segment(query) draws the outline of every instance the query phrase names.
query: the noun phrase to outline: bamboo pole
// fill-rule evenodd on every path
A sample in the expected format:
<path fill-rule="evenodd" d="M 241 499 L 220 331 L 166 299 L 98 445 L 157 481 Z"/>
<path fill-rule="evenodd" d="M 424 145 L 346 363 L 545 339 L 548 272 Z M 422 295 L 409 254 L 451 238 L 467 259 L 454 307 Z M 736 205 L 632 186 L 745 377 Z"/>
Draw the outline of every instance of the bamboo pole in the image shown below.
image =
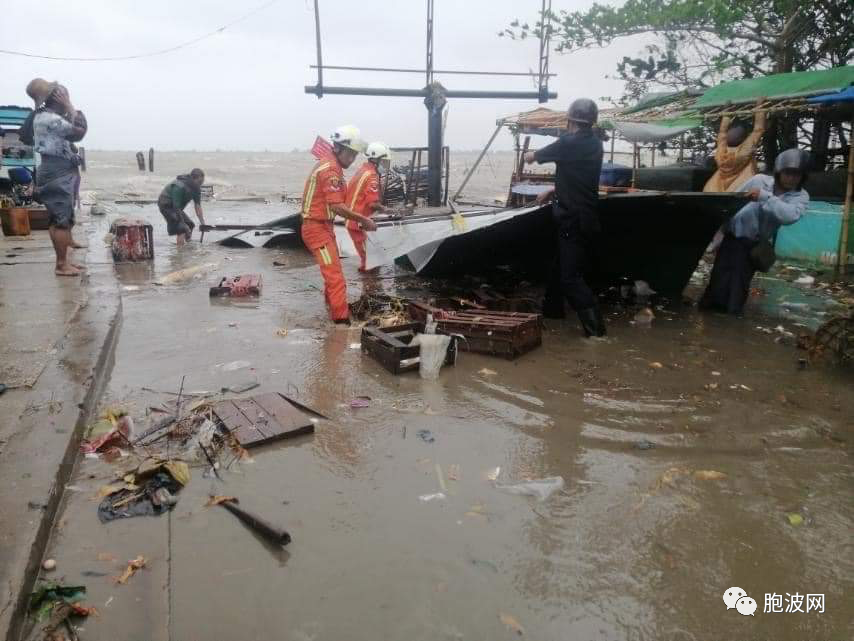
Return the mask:
<path fill-rule="evenodd" d="M 497 136 L 503 127 L 503 122 L 500 122 L 487 143 L 476 160 L 474 164 L 464 178 L 462 183 L 452 198 L 454 202 L 460 195 L 474 173 L 477 169 L 483 158 L 486 154 Z M 517 163 L 518 161 L 518 134 L 516 138 L 517 156 Z"/>
<path fill-rule="evenodd" d="M 839 244 L 837 255 L 837 260 L 834 278 L 836 280 L 847 276 L 849 227 L 852 193 L 854 190 L 854 139 L 854 120 L 852 120 L 852 132 L 849 138 L 849 150 L 846 193 L 843 210 Z"/>

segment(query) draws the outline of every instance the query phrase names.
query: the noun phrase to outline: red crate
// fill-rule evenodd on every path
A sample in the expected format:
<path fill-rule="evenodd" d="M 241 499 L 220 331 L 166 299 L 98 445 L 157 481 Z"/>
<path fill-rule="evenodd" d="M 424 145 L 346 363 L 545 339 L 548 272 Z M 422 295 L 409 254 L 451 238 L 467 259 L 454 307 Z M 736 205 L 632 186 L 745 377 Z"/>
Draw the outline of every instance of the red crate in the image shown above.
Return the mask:
<path fill-rule="evenodd" d="M 261 294 L 262 280 L 261 274 L 255 273 L 250 273 L 236 276 L 231 278 L 223 277 L 217 286 L 211 287 L 209 293 L 211 297 L 235 297 L 258 296 Z"/>
<path fill-rule="evenodd" d="M 153 260 L 154 256 L 153 226 L 142 219 L 122 218 L 114 221 L 111 226 L 110 232 L 113 236 L 112 245 L 112 253 L 115 262 L 127 262 Z"/>

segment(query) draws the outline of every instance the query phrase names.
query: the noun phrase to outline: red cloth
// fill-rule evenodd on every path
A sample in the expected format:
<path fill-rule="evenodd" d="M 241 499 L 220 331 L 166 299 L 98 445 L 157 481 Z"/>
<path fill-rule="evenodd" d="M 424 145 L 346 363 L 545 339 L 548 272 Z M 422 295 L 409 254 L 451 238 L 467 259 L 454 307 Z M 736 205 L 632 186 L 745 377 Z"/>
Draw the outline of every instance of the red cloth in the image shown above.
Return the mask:
<path fill-rule="evenodd" d="M 319 160 L 323 160 L 330 159 L 334 157 L 332 144 L 318 135 L 311 150 L 312 155 Z"/>
<path fill-rule="evenodd" d="M 333 321 L 349 319 L 349 309 L 347 301 L 346 286 L 333 229 L 332 222 L 318 222 L 314 220 L 305 220 L 302 226 L 301 235 L 304 243 L 314 256 L 324 280 L 324 295 Z"/>

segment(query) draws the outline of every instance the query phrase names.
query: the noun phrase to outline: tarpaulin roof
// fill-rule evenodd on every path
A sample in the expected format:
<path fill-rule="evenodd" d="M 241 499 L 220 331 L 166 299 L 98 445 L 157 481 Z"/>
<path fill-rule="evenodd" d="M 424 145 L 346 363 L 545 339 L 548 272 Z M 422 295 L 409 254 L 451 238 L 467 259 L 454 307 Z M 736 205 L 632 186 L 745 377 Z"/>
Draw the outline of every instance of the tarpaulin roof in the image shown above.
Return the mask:
<path fill-rule="evenodd" d="M 754 102 L 760 98 L 803 97 L 837 91 L 854 84 L 854 66 L 849 65 L 820 71 L 810 71 L 775 74 L 757 78 L 731 81 L 706 90 L 704 94 L 697 99 L 695 107 L 700 110 L 732 103 Z"/>
<path fill-rule="evenodd" d="M 809 98 L 807 101 L 812 104 L 830 104 L 844 102 L 854 102 L 854 86 L 851 86 L 839 92 L 830 94 L 826 94 Z"/>

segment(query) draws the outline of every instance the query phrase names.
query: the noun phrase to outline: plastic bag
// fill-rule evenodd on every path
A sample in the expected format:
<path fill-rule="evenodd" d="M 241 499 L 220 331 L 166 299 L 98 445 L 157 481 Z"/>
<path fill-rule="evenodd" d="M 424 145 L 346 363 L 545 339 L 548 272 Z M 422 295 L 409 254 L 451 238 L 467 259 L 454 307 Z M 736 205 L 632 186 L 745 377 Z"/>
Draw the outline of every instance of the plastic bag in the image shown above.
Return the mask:
<path fill-rule="evenodd" d="M 530 496 L 534 496 L 541 501 L 545 500 L 555 492 L 563 489 L 565 484 L 564 480 L 561 476 L 557 476 L 511 484 L 496 484 L 495 487 L 501 491 L 510 494 Z"/>
<path fill-rule="evenodd" d="M 431 380 L 438 380 L 440 370 L 447 356 L 447 351 L 451 340 L 451 336 L 437 335 L 418 334 L 409 345 L 420 346 L 420 361 L 419 372 L 422 379 Z"/>

